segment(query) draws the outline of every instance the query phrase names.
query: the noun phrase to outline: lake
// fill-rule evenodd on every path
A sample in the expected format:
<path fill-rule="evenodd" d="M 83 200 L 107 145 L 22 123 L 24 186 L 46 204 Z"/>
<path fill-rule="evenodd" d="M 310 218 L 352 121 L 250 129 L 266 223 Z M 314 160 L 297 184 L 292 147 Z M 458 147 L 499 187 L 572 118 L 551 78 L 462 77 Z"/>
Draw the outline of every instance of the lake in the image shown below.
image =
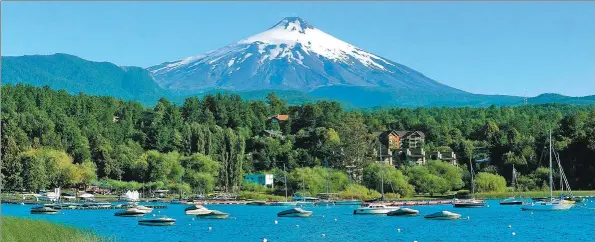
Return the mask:
<path fill-rule="evenodd" d="M 450 205 L 415 206 L 411 207 L 420 211 L 420 216 L 412 217 L 394 217 L 367 215 L 353 215 L 354 206 L 307 207 L 315 213 L 309 218 L 280 218 L 275 215 L 286 208 L 280 207 L 237 205 L 207 205 L 208 208 L 230 213 L 230 218 L 223 220 L 201 220 L 184 214 L 184 208 L 189 205 L 167 204 L 167 209 L 157 209 L 152 213 L 165 215 L 177 219 L 175 226 L 162 227 L 139 226 L 137 222 L 139 218 L 117 217 L 113 214 L 118 210 L 62 210 L 58 215 L 30 215 L 30 205 L 2 204 L 2 214 L 6 215 L 48 220 L 93 230 L 100 235 L 114 237 L 119 241 L 262 241 L 265 237 L 269 242 L 278 241 L 407 241 L 587 241 L 592 241 L 595 234 L 595 203 L 591 199 L 586 201 L 586 207 L 576 207 L 568 211 L 544 212 L 521 211 L 519 206 L 500 206 L 497 200 L 488 200 L 489 207 L 481 208 L 454 208 Z M 461 214 L 464 219 L 453 221 L 439 221 L 423 219 L 424 215 L 442 210 L 446 210 Z M 153 217 L 149 213 L 144 217 Z"/>

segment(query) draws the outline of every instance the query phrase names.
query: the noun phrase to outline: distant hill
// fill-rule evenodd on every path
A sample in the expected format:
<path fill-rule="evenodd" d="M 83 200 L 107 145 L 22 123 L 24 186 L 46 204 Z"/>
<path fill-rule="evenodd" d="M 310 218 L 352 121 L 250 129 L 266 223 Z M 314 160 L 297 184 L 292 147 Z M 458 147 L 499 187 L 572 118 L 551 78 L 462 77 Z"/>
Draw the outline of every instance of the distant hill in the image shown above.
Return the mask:
<path fill-rule="evenodd" d="M 2 64 L 1 75 L 3 84 L 12 84 L 23 83 L 38 86 L 49 86 L 53 89 L 64 89 L 71 93 L 77 93 L 82 92 L 87 94 L 111 96 L 128 100 L 136 100 L 146 104 L 153 103 L 162 96 L 171 97 L 170 92 L 159 87 L 145 69 L 138 67 L 120 67 L 110 62 L 92 62 L 69 54 L 56 54 L 52 55 L 34 55 L 14 57 L 2 57 Z"/>
<path fill-rule="evenodd" d="M 248 100 L 264 100 L 268 93 L 273 92 L 291 104 L 296 104 L 321 100 L 337 101 L 347 108 L 398 106 L 402 107 L 439 106 L 466 106 L 517 105 L 523 103 L 524 97 L 497 95 L 484 95 L 461 92 L 438 92 L 434 90 L 411 90 L 377 87 L 336 85 L 318 88 L 311 91 L 269 89 L 255 90 L 234 90 L 213 88 L 201 90 L 167 90 L 159 86 L 147 70 L 139 67 L 121 67 L 109 62 L 98 62 L 90 61 L 74 56 L 66 54 L 56 54 L 52 55 L 34 55 L 14 57 L 2 57 L 2 84 L 13 84 L 22 83 L 37 86 L 49 86 L 53 89 L 64 89 L 71 93 L 76 94 L 82 92 L 87 94 L 111 96 L 128 100 L 135 100 L 147 105 L 154 105 L 159 98 L 164 97 L 180 104 L 189 96 L 202 96 L 219 92 L 235 93 Z M 543 94 L 528 99 L 529 104 L 557 103 L 576 104 L 595 104 L 595 96 L 577 97 L 570 97 L 557 94 Z"/>

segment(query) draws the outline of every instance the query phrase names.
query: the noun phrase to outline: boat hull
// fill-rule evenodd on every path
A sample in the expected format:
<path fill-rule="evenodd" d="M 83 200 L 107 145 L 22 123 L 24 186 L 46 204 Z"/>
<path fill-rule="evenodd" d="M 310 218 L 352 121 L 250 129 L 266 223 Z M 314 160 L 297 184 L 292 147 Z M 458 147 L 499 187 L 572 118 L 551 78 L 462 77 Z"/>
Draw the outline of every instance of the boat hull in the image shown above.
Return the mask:
<path fill-rule="evenodd" d="M 299 217 L 303 218 L 306 217 L 310 217 L 312 214 L 311 210 L 306 212 L 296 213 L 282 214 L 278 214 L 278 217 Z"/>
<path fill-rule="evenodd" d="M 115 216 L 124 217 L 140 217 L 144 216 L 144 213 L 116 213 Z"/>
<path fill-rule="evenodd" d="M 387 216 L 416 216 L 420 213 L 418 212 L 420 211 L 411 209 L 406 208 L 402 208 L 397 210 L 391 211 L 388 214 L 387 212 Z"/>
<path fill-rule="evenodd" d="M 31 214 L 42 214 L 53 215 L 59 213 L 56 211 L 31 211 Z"/>
<path fill-rule="evenodd" d="M 502 201 L 501 200 L 500 205 L 521 205 L 524 203 L 521 201 Z"/>
<path fill-rule="evenodd" d="M 165 220 L 159 219 L 152 219 L 150 220 L 139 220 L 139 225 L 150 226 L 169 226 L 174 225 L 175 221 L 176 220 L 170 219 Z"/>
<path fill-rule="evenodd" d="M 456 220 L 460 218 L 462 216 L 459 214 L 454 213 L 447 211 L 441 211 L 443 212 L 439 212 L 431 214 L 424 216 L 424 218 L 434 220 Z"/>
<path fill-rule="evenodd" d="M 573 207 L 573 204 L 559 203 L 535 203 L 531 204 L 522 205 L 521 210 L 526 211 L 557 211 L 568 210 Z"/>
<path fill-rule="evenodd" d="M 363 208 L 359 208 L 354 210 L 354 215 L 385 215 L 390 212 L 396 210 L 400 208 L 389 208 L 375 209 Z"/>

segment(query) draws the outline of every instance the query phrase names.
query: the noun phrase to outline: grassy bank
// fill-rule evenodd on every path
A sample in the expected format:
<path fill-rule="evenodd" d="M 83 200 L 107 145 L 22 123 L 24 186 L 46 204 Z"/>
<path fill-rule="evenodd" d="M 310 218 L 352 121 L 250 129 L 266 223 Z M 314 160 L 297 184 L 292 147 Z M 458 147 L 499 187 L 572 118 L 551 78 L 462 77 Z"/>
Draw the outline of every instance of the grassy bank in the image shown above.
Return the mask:
<path fill-rule="evenodd" d="M 2 232 L 1 238 L 3 242 L 54 242 L 74 242 L 109 241 L 116 241 L 113 239 L 107 239 L 100 237 L 89 231 L 81 230 L 71 227 L 46 221 L 12 217 L 8 216 L 4 216 L 1 218 Z"/>
<path fill-rule="evenodd" d="M 506 198 L 511 196 L 511 192 L 504 192 L 502 193 L 478 193 L 477 192 L 476 197 L 480 198 L 489 199 L 493 199 Z M 544 197 L 549 196 L 549 191 L 529 191 L 527 192 L 519 192 L 518 194 L 522 197 Z M 595 191 L 573 191 L 574 196 L 591 196 L 595 195 Z M 562 193 L 559 191 L 554 191 L 554 196 L 558 196 Z M 565 194 L 569 194 L 566 191 Z"/>

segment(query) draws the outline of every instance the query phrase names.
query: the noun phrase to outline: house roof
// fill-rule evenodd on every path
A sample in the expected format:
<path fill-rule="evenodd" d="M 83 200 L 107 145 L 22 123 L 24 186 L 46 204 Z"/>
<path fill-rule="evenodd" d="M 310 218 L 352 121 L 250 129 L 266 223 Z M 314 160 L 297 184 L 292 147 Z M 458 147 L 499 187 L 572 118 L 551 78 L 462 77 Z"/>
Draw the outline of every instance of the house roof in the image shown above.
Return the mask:
<path fill-rule="evenodd" d="M 416 133 L 422 137 L 423 138 L 425 138 L 425 134 L 421 131 L 400 131 L 394 130 L 390 132 L 390 134 L 395 135 L 401 138 L 402 139 L 406 138 L 411 135 Z"/>
<path fill-rule="evenodd" d="M 282 137 L 283 136 L 282 132 L 274 130 L 264 130 L 263 132 L 267 133 L 269 135 Z"/>
<path fill-rule="evenodd" d="M 276 119 L 280 121 L 285 121 L 289 119 L 290 117 L 290 115 L 284 114 L 279 114 L 271 116 L 267 119 L 271 120 L 269 119 Z"/>

